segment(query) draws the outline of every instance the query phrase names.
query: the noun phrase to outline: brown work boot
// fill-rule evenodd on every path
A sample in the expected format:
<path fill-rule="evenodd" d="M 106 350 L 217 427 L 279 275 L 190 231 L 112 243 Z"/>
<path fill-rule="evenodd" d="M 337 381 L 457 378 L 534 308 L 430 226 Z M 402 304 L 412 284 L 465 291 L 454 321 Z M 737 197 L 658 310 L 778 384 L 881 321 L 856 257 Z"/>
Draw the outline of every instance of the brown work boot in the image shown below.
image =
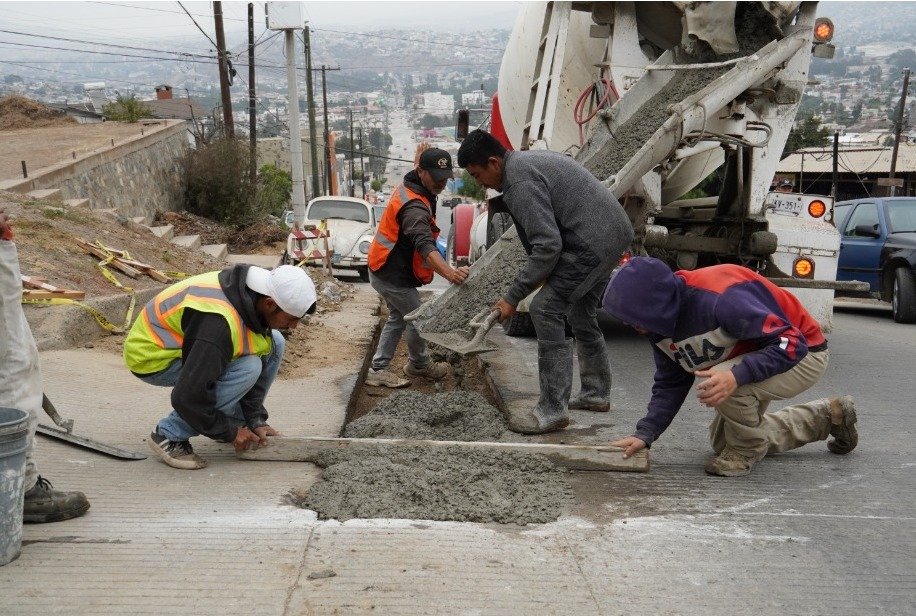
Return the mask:
<path fill-rule="evenodd" d="M 389 370 L 385 369 L 376 370 L 369 368 L 365 381 L 365 385 L 372 386 L 394 388 L 401 388 L 409 386 L 411 384 L 409 380 L 401 378 Z"/>
<path fill-rule="evenodd" d="M 746 476 L 750 473 L 753 466 L 759 459 L 755 457 L 748 457 L 734 450 L 730 446 L 726 445 L 721 454 L 708 460 L 705 466 L 705 472 L 711 475 L 730 477 Z"/>
<path fill-rule="evenodd" d="M 858 444 L 857 419 L 854 400 L 850 395 L 841 397 L 829 399 L 829 410 L 831 425 L 829 434 L 835 438 L 827 443 L 829 449 L 832 453 L 843 455 L 850 453 Z"/>
<path fill-rule="evenodd" d="M 509 429 L 517 433 L 529 435 L 549 433 L 561 430 L 565 428 L 569 425 L 569 417 L 563 417 L 550 423 L 543 425 L 532 410 L 520 417 L 511 417 L 509 421 Z"/>
<path fill-rule="evenodd" d="M 584 396 L 578 396 L 569 401 L 568 407 L 570 409 L 585 410 L 595 412 L 608 412 L 612 409 L 609 400 Z"/>
<path fill-rule="evenodd" d="M 406 376 L 413 377 L 424 377 L 436 381 L 440 380 L 448 374 L 449 366 L 448 362 L 431 362 L 423 368 L 416 368 L 409 362 L 402 368 Z"/>

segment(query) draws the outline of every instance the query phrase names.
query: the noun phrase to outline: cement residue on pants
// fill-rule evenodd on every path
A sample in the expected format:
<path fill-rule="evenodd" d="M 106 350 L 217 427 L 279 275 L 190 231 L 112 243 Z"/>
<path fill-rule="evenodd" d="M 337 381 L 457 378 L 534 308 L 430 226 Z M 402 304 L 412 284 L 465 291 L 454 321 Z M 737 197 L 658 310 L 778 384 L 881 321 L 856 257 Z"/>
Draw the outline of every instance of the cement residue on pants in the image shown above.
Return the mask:
<path fill-rule="evenodd" d="M 350 423 L 345 430 L 344 436 L 354 438 L 397 438 L 470 441 L 496 441 L 507 431 L 507 424 L 502 414 L 476 392 L 458 391 L 430 395 L 411 391 L 394 393 L 366 415 Z"/>
<path fill-rule="evenodd" d="M 515 452 L 499 452 L 455 446 L 444 448 L 412 447 L 379 449 L 377 453 L 362 452 L 358 457 L 345 450 L 322 451 L 315 461 L 325 468 L 321 480 L 312 486 L 305 495 L 289 494 L 291 504 L 316 511 L 320 519 L 384 518 L 528 524 L 555 521 L 573 500 L 573 495 L 562 471 L 543 457 Z"/>

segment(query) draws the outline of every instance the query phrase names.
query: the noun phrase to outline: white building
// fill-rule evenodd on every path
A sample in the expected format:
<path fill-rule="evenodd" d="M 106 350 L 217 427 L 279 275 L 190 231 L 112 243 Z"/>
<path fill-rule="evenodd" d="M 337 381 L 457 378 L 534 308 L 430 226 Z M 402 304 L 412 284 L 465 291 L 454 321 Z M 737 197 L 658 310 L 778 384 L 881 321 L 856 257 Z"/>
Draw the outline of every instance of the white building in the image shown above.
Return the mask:
<path fill-rule="evenodd" d="M 481 105 L 486 104 L 487 100 L 486 93 L 482 90 L 475 90 L 468 93 L 463 93 L 461 96 L 461 101 L 463 106 L 474 105 Z"/>
<path fill-rule="evenodd" d="M 440 92 L 432 92 L 422 94 L 423 102 L 421 111 L 435 115 L 452 115 L 455 108 L 455 97 L 452 95 L 445 95 Z"/>

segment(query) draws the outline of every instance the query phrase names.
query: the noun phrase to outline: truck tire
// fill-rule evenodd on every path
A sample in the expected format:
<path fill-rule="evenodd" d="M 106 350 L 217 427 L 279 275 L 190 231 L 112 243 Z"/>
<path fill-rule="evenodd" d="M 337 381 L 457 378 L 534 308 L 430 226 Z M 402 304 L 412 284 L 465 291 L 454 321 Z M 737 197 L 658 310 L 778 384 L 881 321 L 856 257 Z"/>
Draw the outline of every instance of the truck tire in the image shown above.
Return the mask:
<path fill-rule="evenodd" d="M 487 228 L 487 234 L 486 245 L 489 249 L 513 224 L 511 217 L 508 213 L 491 213 L 488 215 Z"/>
<path fill-rule="evenodd" d="M 509 318 L 505 320 L 502 324 L 503 329 L 506 335 L 513 337 L 534 337 L 536 334 L 530 314 L 526 312 L 517 312 Z"/>
<path fill-rule="evenodd" d="M 911 323 L 916 322 L 916 280 L 911 269 L 904 267 L 900 267 L 895 270 L 892 298 L 893 317 L 896 322 L 901 323 Z"/>

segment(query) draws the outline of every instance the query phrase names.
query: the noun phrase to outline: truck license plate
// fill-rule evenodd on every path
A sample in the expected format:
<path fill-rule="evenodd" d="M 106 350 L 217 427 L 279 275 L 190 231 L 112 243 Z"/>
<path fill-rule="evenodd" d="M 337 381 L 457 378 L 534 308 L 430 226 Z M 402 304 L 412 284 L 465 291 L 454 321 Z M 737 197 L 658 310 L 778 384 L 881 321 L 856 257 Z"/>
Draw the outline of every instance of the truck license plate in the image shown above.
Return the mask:
<path fill-rule="evenodd" d="M 797 200 L 787 200 L 773 199 L 771 203 L 774 213 L 785 215 L 793 215 L 797 216 L 801 213 L 802 205 L 801 201 Z"/>

